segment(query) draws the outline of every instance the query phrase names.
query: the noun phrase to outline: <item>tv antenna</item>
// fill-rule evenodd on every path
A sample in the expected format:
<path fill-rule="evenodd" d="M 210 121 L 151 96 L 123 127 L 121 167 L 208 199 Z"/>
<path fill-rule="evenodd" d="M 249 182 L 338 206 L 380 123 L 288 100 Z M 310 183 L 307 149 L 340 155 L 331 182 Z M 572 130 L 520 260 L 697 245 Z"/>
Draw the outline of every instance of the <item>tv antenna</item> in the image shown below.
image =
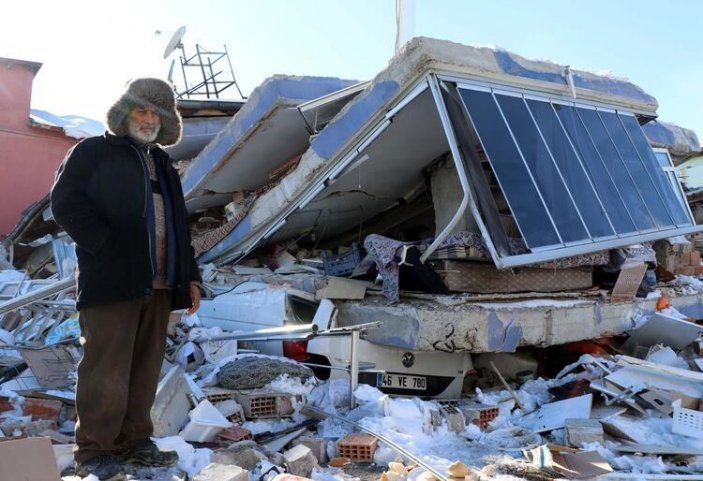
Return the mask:
<path fill-rule="evenodd" d="M 240 98 L 246 99 L 236 81 L 227 49 L 223 44 L 223 51 L 211 51 L 196 43 L 195 47 L 196 53 L 189 57 L 182 42 L 186 30 L 186 26 L 180 26 L 172 36 L 165 47 L 163 58 L 167 59 L 176 49 L 180 49 L 181 53 L 178 58 L 181 68 L 184 89 L 180 90 L 173 79 L 173 74 L 175 63 L 175 59 L 171 62 L 168 78 L 176 87 L 177 98 L 189 98 L 193 97 L 220 98 L 221 93 L 233 86 L 237 89 Z M 196 77 L 195 83 L 191 80 Z M 228 70 L 220 70 L 224 68 Z"/>

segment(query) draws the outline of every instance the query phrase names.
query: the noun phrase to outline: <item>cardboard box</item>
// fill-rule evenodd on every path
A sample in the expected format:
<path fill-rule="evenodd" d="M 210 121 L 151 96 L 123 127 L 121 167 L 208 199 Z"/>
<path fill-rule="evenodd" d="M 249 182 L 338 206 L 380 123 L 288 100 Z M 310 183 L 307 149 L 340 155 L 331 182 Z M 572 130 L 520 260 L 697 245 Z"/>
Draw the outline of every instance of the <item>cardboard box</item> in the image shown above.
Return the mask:
<path fill-rule="evenodd" d="M 62 481 L 57 465 L 50 439 L 43 437 L 31 437 L 29 438 L 16 438 L 0 439 L 0 480 L 6 480 L 57 481 Z"/>

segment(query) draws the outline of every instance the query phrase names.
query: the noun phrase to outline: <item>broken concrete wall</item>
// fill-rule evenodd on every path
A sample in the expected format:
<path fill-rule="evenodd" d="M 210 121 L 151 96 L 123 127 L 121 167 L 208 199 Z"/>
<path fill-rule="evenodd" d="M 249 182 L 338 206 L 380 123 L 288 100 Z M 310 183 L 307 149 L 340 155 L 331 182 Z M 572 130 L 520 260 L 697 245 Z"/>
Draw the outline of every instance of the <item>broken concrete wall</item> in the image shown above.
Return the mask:
<path fill-rule="evenodd" d="M 380 327 L 368 331 L 367 339 L 374 343 L 408 349 L 454 351 L 466 350 L 474 353 L 491 352 L 514 352 L 518 346 L 547 346 L 620 334 L 633 327 L 636 319 L 656 311 L 656 299 L 619 303 L 603 303 L 599 301 L 573 300 L 564 301 L 552 300 L 542 300 L 498 303 L 478 302 L 444 306 L 423 301 L 405 300 L 402 304 L 391 306 L 380 303 L 339 303 L 338 325 L 347 326 L 382 320 Z M 703 294 L 672 297 L 672 304 L 683 313 L 699 318 L 703 312 Z"/>

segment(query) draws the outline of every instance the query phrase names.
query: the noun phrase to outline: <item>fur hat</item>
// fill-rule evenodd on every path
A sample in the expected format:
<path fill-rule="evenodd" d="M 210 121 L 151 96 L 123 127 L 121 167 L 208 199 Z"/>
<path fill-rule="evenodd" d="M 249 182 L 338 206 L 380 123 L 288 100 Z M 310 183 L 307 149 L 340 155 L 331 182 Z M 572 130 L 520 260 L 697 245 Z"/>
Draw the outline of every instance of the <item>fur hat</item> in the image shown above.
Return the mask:
<path fill-rule="evenodd" d="M 117 136 L 129 135 L 127 122 L 131 109 L 138 106 L 152 108 L 159 113 L 161 126 L 155 142 L 163 146 L 176 144 L 180 140 L 182 128 L 181 116 L 176 109 L 176 104 L 174 91 L 171 85 L 163 80 L 156 78 L 139 78 L 129 82 L 125 91 L 119 99 L 112 105 L 107 114 L 107 124 L 110 131 Z"/>

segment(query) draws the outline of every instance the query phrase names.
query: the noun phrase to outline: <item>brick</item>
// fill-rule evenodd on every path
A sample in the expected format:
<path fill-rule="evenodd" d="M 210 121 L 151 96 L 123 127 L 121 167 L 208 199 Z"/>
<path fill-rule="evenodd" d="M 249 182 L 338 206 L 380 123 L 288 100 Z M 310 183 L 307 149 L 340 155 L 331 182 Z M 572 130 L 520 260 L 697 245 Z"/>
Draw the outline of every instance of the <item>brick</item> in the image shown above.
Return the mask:
<path fill-rule="evenodd" d="M 378 444 L 378 439 L 371 435 L 359 433 L 350 433 L 336 443 L 338 456 L 348 458 L 355 461 L 372 462 L 374 454 Z"/>
<path fill-rule="evenodd" d="M 283 454 L 287 470 L 290 474 L 307 477 L 311 476 L 313 469 L 319 466 L 317 460 L 310 449 L 303 445 L 298 445 L 286 451 Z"/>
<path fill-rule="evenodd" d="M 465 406 L 458 406 L 464 417 L 466 423 L 472 423 L 479 427 L 483 432 L 489 425 L 499 414 L 499 409 L 497 406 L 477 405 L 469 405 Z"/>
<path fill-rule="evenodd" d="M 240 426 L 235 426 L 228 428 L 224 429 L 218 433 L 218 437 L 225 439 L 230 441 L 237 442 L 244 440 L 253 440 L 252 432 L 247 429 Z"/>
<path fill-rule="evenodd" d="M 258 392 L 235 392 L 236 399 L 242 407 L 246 418 L 251 419 L 260 418 L 283 417 L 290 417 L 293 413 L 293 396 L 289 394 Z"/>
<path fill-rule="evenodd" d="M 690 276 L 697 276 L 703 274 L 703 266 L 679 266 L 675 274 Z"/>
<path fill-rule="evenodd" d="M 0 396 L 0 413 L 7 411 L 13 410 L 14 408 L 11 402 L 11 400 L 9 396 Z"/>
<path fill-rule="evenodd" d="M 33 398 L 27 397 L 24 403 L 23 412 L 24 416 L 31 415 L 33 420 L 48 420 L 57 423 L 59 418 L 59 415 L 63 406 L 62 402 L 58 400 L 50 399 Z"/>
<path fill-rule="evenodd" d="M 680 261 L 681 265 L 686 266 L 691 265 L 691 252 L 685 252 L 680 254 Z"/>
<path fill-rule="evenodd" d="M 193 477 L 193 481 L 248 481 L 249 477 L 248 471 L 243 469 L 239 466 L 211 463 L 204 468 L 197 474 Z"/>
<path fill-rule="evenodd" d="M 697 250 L 692 250 L 691 255 L 691 265 L 696 266 L 700 266 L 701 260 L 701 255 L 699 251 Z"/>

